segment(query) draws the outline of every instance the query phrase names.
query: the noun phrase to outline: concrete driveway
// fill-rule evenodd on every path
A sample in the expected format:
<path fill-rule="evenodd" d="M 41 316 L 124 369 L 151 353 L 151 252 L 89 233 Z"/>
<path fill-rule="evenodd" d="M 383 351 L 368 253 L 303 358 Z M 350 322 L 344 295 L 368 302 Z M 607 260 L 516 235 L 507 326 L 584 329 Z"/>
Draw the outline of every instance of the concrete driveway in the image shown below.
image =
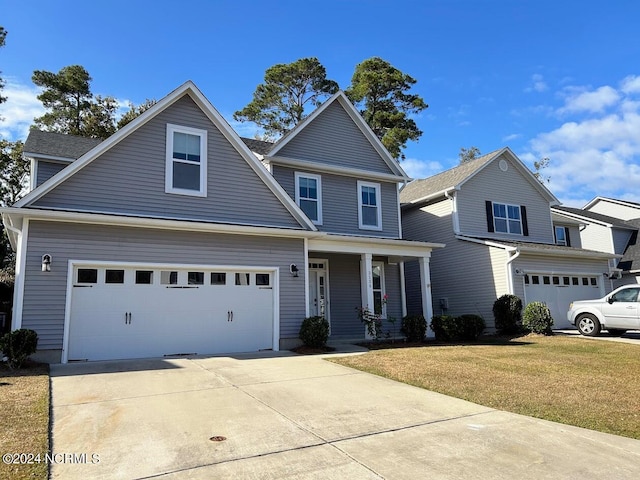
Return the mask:
<path fill-rule="evenodd" d="M 321 479 L 399 478 L 466 479 L 637 479 L 640 471 L 640 441 L 506 413 L 346 368 L 326 361 L 319 356 L 300 356 L 274 352 L 257 355 L 108 362 L 52 366 L 53 453 L 58 460 L 52 467 L 52 479 L 130 479 L 149 478 L 172 479 L 276 479 L 286 478 Z"/>
<path fill-rule="evenodd" d="M 633 330 L 627 331 L 623 336 L 617 336 L 611 335 L 605 330 L 596 336 L 594 337 L 584 336 L 579 333 L 577 329 L 563 329 L 559 330 L 554 330 L 554 333 L 559 334 L 566 335 L 589 340 L 596 340 L 609 341 L 639 345 L 640 345 L 640 330 Z"/>

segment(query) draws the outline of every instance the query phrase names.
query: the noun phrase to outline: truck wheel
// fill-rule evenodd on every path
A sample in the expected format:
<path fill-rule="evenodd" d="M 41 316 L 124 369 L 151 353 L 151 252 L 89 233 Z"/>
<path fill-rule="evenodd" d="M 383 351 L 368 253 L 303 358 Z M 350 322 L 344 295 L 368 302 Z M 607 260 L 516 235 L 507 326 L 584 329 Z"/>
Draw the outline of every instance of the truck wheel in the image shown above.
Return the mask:
<path fill-rule="evenodd" d="M 601 327 L 600 323 L 596 317 L 590 314 L 582 314 L 578 319 L 577 323 L 577 327 L 579 331 L 582 335 L 589 336 L 596 336 L 600 333 Z"/>

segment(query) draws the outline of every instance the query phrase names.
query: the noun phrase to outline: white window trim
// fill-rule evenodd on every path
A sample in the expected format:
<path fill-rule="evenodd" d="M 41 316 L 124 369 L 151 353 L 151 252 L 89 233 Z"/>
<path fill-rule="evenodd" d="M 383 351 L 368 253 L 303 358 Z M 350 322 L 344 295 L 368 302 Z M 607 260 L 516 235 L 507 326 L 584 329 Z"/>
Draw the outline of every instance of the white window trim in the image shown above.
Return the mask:
<path fill-rule="evenodd" d="M 554 230 L 555 244 L 561 246 L 567 246 L 567 231 L 566 227 L 562 226 L 554 226 Z M 561 243 L 558 238 L 558 229 L 562 229 L 564 237 L 564 239 Z"/>
<path fill-rule="evenodd" d="M 165 193 L 202 197 L 207 197 L 207 144 L 207 131 L 205 130 L 171 124 L 167 124 L 166 143 L 165 187 Z M 173 165 L 174 161 L 173 154 L 173 140 L 175 132 L 199 136 L 200 140 L 200 181 L 199 190 L 180 189 L 173 187 Z"/>
<path fill-rule="evenodd" d="M 322 210 L 322 184 L 320 175 L 300 172 L 295 172 L 295 200 L 296 204 L 300 207 L 299 182 L 300 178 L 308 178 L 316 180 L 317 184 L 317 208 L 318 216 L 317 220 L 311 219 L 312 223 L 316 225 L 322 225 L 323 221 Z"/>
<path fill-rule="evenodd" d="M 382 210 L 381 187 L 379 183 L 368 182 L 359 180 L 357 183 L 358 207 L 358 217 L 359 229 L 366 230 L 375 230 L 379 231 L 383 230 L 382 225 Z M 377 226 L 367 225 L 363 224 L 362 210 L 363 206 L 362 201 L 362 187 L 370 187 L 376 189 L 377 209 Z"/>
<path fill-rule="evenodd" d="M 386 294 L 385 275 L 385 267 L 384 262 L 376 261 L 372 261 L 372 272 L 374 267 L 380 267 L 380 290 L 382 306 L 381 316 L 383 319 L 387 319 L 387 307 L 386 303 L 384 299 Z M 375 305 L 373 305 L 371 310 L 375 310 Z M 377 289 L 373 288 L 371 289 L 375 292 Z"/>
<path fill-rule="evenodd" d="M 522 210 L 520 205 L 509 204 L 500 202 L 492 202 L 492 210 L 495 205 L 504 205 L 506 208 L 506 213 L 507 217 L 496 217 L 494 209 L 492 213 L 494 225 L 494 232 L 497 233 L 515 235 L 523 236 L 524 226 L 522 216 Z M 518 209 L 519 213 L 520 232 L 511 232 L 510 230 L 508 212 L 508 207 L 514 207 Z M 496 218 L 502 219 L 506 220 L 507 227 L 507 231 L 503 232 L 498 230 L 496 224 Z"/>

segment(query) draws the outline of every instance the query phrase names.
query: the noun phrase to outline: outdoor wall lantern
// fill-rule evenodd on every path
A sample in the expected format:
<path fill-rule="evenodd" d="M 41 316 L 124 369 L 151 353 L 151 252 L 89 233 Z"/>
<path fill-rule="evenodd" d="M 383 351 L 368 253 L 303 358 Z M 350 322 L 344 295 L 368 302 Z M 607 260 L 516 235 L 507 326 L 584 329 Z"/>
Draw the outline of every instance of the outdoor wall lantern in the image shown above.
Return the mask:
<path fill-rule="evenodd" d="M 292 277 L 297 277 L 299 276 L 298 271 L 299 273 L 299 270 L 296 264 L 291 264 L 290 267 L 290 273 L 294 276 Z"/>
<path fill-rule="evenodd" d="M 44 254 L 42 257 L 42 272 L 50 272 L 51 268 L 52 257 L 48 254 Z"/>

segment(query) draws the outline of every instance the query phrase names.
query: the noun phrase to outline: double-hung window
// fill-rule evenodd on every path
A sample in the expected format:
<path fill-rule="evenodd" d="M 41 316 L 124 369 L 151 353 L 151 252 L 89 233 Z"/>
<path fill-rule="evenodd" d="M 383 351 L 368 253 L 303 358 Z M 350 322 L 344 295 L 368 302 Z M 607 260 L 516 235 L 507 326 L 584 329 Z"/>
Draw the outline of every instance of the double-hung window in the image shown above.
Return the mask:
<path fill-rule="evenodd" d="M 380 184 L 361 181 L 358 181 L 358 205 L 359 229 L 382 230 L 381 196 L 380 193 Z"/>
<path fill-rule="evenodd" d="M 320 225 L 322 224 L 322 203 L 321 178 L 319 175 L 297 172 L 295 174 L 295 198 L 296 202 L 313 223 Z"/>
<path fill-rule="evenodd" d="M 522 224 L 521 208 L 520 206 L 497 203 L 493 202 L 493 217 L 495 229 L 495 232 L 507 233 L 520 235 L 523 233 Z"/>
<path fill-rule="evenodd" d="M 568 229 L 562 226 L 555 226 L 555 239 L 557 245 L 566 246 L 570 246 L 570 242 L 569 238 Z"/>
<path fill-rule="evenodd" d="M 167 124 L 165 191 L 169 193 L 206 197 L 207 148 L 207 131 L 199 129 Z"/>

